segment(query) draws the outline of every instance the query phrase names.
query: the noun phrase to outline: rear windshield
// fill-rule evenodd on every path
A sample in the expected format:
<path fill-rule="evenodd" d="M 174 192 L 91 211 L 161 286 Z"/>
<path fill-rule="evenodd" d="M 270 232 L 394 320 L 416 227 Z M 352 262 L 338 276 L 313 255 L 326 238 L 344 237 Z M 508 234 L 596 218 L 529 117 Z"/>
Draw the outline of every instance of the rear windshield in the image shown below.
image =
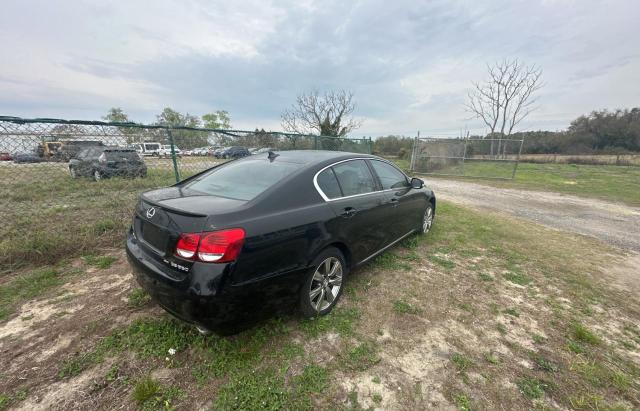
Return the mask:
<path fill-rule="evenodd" d="M 299 168 L 302 164 L 264 160 L 263 159 L 238 162 L 233 162 L 215 169 L 208 173 L 187 184 L 186 187 L 204 193 L 218 196 L 247 201 L 251 200 Z"/>
<path fill-rule="evenodd" d="M 127 160 L 138 160 L 139 158 L 136 152 L 134 151 L 117 151 L 113 150 L 115 151 L 105 151 L 105 154 L 107 158 L 107 160 L 114 161 L 126 159 Z"/>

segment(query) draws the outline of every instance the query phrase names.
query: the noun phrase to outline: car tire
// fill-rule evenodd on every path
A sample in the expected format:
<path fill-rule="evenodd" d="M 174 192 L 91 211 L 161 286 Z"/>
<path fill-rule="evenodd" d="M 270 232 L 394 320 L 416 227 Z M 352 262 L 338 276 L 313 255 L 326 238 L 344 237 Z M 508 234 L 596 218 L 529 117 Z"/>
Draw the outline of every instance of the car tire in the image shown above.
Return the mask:
<path fill-rule="evenodd" d="M 307 277 L 300 290 L 299 301 L 300 310 L 303 316 L 307 318 L 329 314 L 338 301 L 344 288 L 344 281 L 348 272 L 345 259 L 341 251 L 333 247 L 329 247 L 321 252 L 313 261 L 311 265 L 313 267 L 308 274 Z"/>
<path fill-rule="evenodd" d="M 77 173 L 74 167 L 69 167 L 69 172 L 72 179 L 77 179 L 78 177 Z"/>
<path fill-rule="evenodd" d="M 422 217 L 421 226 L 419 232 L 422 234 L 428 234 L 433 224 L 434 215 L 433 212 L 433 206 L 429 203 L 430 204 L 426 207 Z"/>
<path fill-rule="evenodd" d="M 92 174 L 94 181 L 98 182 L 99 181 L 103 179 L 103 177 L 99 170 L 94 170 L 93 174 Z"/>

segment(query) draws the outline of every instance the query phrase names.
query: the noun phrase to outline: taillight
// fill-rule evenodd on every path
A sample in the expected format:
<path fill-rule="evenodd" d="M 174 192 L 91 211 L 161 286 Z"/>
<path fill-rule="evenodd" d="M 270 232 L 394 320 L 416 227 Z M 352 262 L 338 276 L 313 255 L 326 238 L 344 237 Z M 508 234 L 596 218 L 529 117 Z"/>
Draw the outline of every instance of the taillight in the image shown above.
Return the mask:
<path fill-rule="evenodd" d="M 104 152 L 98 157 L 98 161 L 101 163 L 106 163 L 107 161 L 106 155 Z"/>
<path fill-rule="evenodd" d="M 205 262 L 217 262 L 219 263 L 232 261 L 236 259 L 242 247 L 245 234 L 243 229 L 236 228 L 232 229 L 213 232 L 208 232 L 200 234 L 194 233 L 189 233 L 181 234 L 176 245 L 176 255 L 186 259 L 196 259 Z"/>
<path fill-rule="evenodd" d="M 197 251 L 198 245 L 200 238 L 200 234 L 189 233 L 185 233 L 180 235 L 176 246 L 176 254 L 181 257 L 186 259 L 190 259 L 194 257 Z"/>

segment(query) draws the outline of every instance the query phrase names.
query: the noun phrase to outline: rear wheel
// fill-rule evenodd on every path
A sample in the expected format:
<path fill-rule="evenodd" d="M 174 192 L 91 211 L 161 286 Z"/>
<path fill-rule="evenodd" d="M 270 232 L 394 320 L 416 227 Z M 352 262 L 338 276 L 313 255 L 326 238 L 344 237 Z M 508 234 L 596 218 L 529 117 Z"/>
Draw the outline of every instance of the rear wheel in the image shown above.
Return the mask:
<path fill-rule="evenodd" d="M 305 317 L 311 317 L 319 315 L 326 315 L 333 309 L 342 293 L 343 283 L 347 273 L 347 269 L 344 257 L 340 251 L 333 247 L 326 249 L 315 258 L 312 264 L 314 268 L 309 274 L 300 291 L 300 310 Z"/>
<path fill-rule="evenodd" d="M 95 181 L 99 181 L 103 179 L 102 175 L 99 170 L 94 170 L 93 174 L 93 178 Z"/>

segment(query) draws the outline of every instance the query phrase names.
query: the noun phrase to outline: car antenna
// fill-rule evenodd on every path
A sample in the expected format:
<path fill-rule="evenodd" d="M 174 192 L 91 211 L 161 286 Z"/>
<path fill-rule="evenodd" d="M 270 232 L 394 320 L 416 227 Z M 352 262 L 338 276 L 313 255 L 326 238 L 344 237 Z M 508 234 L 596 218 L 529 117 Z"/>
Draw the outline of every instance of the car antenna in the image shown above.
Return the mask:
<path fill-rule="evenodd" d="M 279 154 L 275 153 L 276 152 L 270 150 L 269 152 L 268 150 L 268 159 L 272 162 L 274 161 L 277 156 L 279 156 Z"/>

